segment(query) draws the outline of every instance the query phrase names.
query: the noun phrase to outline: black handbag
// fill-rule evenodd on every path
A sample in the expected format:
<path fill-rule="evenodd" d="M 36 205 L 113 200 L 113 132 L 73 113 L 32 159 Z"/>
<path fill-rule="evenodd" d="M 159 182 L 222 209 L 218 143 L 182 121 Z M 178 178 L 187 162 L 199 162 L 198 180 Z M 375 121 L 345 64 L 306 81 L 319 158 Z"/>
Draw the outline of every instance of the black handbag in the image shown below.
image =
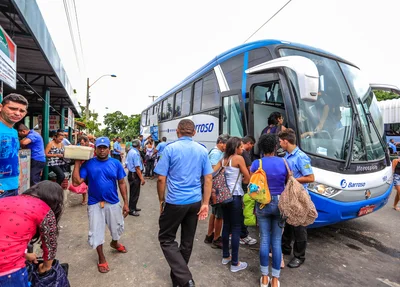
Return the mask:
<path fill-rule="evenodd" d="M 38 265 L 44 261 L 38 260 L 38 264 L 33 264 L 31 263 L 27 264 L 28 276 L 29 281 L 32 287 L 70 287 L 69 281 L 67 277 L 68 275 L 68 264 L 60 264 L 58 260 L 54 258 L 51 269 L 39 275 L 38 269 Z"/>

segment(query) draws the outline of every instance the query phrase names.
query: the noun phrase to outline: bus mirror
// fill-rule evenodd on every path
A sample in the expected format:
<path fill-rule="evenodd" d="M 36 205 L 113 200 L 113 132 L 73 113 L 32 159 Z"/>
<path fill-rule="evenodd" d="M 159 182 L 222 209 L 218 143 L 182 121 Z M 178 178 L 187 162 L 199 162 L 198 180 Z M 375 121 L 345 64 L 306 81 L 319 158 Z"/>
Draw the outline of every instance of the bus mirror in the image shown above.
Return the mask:
<path fill-rule="evenodd" d="M 307 58 L 300 56 L 288 56 L 275 59 L 261 64 L 246 70 L 245 72 L 248 74 L 261 74 L 266 72 L 272 70 L 279 68 L 288 68 L 294 71 L 297 76 L 300 94 L 301 99 L 305 101 L 315 102 L 317 100 L 319 81 L 320 80 L 318 70 L 314 62 Z"/>
<path fill-rule="evenodd" d="M 319 83 L 320 87 L 319 86 L 320 91 L 325 91 L 324 86 L 324 75 L 320 75 L 319 79 Z"/>

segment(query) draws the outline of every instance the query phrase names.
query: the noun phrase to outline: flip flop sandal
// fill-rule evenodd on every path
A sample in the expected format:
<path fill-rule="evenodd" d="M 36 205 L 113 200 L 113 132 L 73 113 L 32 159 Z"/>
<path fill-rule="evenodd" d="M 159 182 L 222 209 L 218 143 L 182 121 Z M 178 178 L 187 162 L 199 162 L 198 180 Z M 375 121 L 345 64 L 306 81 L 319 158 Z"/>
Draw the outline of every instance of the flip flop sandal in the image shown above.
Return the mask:
<path fill-rule="evenodd" d="M 112 248 L 117 250 L 118 252 L 123 253 L 127 253 L 127 248 L 126 250 L 125 246 L 120 243 L 119 242 L 119 246 L 120 247 L 116 248 L 115 247 L 111 245 L 111 242 L 110 245 Z"/>
<path fill-rule="evenodd" d="M 98 265 L 98 271 L 101 273 L 106 273 L 110 271 L 110 269 L 107 262 L 103 263 L 99 264 L 101 263 L 96 264 Z M 100 268 L 104 268 L 103 270 Z"/>

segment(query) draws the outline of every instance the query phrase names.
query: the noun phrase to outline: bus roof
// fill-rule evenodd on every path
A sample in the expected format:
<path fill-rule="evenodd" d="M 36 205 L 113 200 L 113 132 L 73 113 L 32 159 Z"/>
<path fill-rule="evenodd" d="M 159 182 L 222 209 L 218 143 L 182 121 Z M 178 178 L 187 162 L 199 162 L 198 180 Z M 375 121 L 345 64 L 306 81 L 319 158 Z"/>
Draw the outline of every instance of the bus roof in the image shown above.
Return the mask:
<path fill-rule="evenodd" d="M 267 46 L 276 45 L 282 44 L 288 47 L 291 47 L 309 50 L 317 53 L 324 54 L 331 57 L 338 59 L 344 62 L 348 62 L 341 58 L 329 52 L 313 47 L 297 43 L 286 41 L 280 40 L 268 39 L 266 40 L 261 40 L 240 45 L 225 52 L 217 56 L 202 67 L 194 72 L 177 85 L 175 86 L 159 97 L 149 106 L 151 106 L 161 101 L 168 96 L 174 93 L 182 88 L 199 77 L 205 74 L 219 64 L 237 55 L 247 51 Z"/>

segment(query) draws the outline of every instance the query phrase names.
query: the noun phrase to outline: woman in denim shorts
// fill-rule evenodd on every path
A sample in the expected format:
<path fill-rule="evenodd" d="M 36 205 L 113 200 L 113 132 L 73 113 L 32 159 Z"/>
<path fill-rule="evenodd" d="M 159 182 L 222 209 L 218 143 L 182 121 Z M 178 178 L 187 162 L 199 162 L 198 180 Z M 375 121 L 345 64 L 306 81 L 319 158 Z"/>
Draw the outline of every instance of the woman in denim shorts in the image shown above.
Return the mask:
<path fill-rule="evenodd" d="M 396 190 L 396 194 L 395 196 L 393 208 L 397 211 L 400 211 L 400 207 L 397 206 L 400 200 L 400 159 L 396 159 L 392 161 L 393 174 L 393 178 L 394 186 Z"/>

